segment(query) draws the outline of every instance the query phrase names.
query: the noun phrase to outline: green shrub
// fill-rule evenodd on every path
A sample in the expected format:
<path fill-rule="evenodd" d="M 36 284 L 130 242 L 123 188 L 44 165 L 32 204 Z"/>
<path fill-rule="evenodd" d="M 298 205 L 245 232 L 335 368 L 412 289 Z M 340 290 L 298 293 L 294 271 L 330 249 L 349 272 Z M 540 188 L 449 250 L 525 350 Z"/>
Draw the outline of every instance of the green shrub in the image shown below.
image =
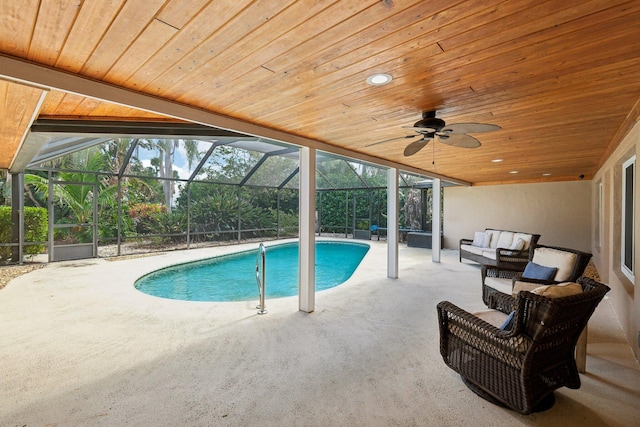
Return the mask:
<path fill-rule="evenodd" d="M 160 204 L 150 203 L 139 203 L 135 204 L 131 204 L 129 208 L 129 217 L 133 223 L 136 232 L 140 235 L 158 232 L 158 229 L 163 227 L 160 223 L 164 214 L 167 212 L 166 206 Z"/>
<path fill-rule="evenodd" d="M 24 223 L 25 243 L 32 242 L 42 242 L 47 240 L 48 232 L 48 216 L 46 208 L 28 207 L 24 207 Z M 13 227 L 12 218 L 12 208 L 9 206 L 0 206 L 0 243 L 12 243 L 12 231 Z M 44 245 L 30 245 L 24 247 L 24 253 L 31 255 L 42 253 L 46 250 Z M 2 246 L 0 249 L 0 260 L 7 260 L 11 258 L 11 247 Z"/>

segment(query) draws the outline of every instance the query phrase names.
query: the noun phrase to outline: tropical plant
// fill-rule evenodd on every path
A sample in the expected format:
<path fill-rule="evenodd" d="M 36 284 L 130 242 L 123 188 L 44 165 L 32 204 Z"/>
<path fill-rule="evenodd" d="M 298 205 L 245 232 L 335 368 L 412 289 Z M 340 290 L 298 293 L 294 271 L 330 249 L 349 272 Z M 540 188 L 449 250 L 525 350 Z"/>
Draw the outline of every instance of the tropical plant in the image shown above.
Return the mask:
<path fill-rule="evenodd" d="M 106 159 L 99 151 L 88 154 L 83 172 L 60 172 L 55 179 L 62 182 L 53 186 L 54 192 L 52 196 L 55 203 L 56 213 L 54 217 L 58 218 L 57 223 L 84 224 L 93 223 L 93 217 L 94 185 L 90 182 L 95 182 L 98 190 L 97 202 L 100 209 L 117 204 L 115 198 L 117 187 L 113 185 L 108 185 L 105 179 L 100 180 L 97 174 L 91 172 L 103 170 Z M 34 174 L 25 174 L 25 185 L 28 191 L 32 190 L 40 200 L 48 200 L 50 196 L 49 191 L 49 181 L 46 177 Z M 88 237 L 82 235 L 81 240 L 86 241 Z M 85 229 L 84 234 L 90 234 L 90 230 Z M 65 186 L 64 182 L 70 183 Z"/>

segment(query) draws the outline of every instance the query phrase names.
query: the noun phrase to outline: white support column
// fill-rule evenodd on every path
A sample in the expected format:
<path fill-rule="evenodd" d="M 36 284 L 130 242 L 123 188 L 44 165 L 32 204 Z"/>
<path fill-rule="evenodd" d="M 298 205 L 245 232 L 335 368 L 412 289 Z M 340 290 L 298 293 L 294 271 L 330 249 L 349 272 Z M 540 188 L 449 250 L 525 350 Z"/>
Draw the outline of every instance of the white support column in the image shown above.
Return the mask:
<path fill-rule="evenodd" d="M 441 247 L 441 231 L 442 227 L 441 206 L 441 180 L 437 178 L 433 178 L 432 195 L 432 261 L 440 263 Z"/>
<path fill-rule="evenodd" d="M 387 248 L 388 252 L 387 267 L 387 274 L 389 278 L 398 278 L 398 227 L 398 185 L 399 177 L 397 168 L 389 168 L 387 174 Z"/>
<path fill-rule="evenodd" d="M 304 147 L 300 149 L 300 160 L 299 169 L 300 183 L 299 206 L 299 310 L 310 313 L 315 310 L 315 227 L 316 193 L 315 166 L 316 168 L 316 150 L 311 148 Z"/>

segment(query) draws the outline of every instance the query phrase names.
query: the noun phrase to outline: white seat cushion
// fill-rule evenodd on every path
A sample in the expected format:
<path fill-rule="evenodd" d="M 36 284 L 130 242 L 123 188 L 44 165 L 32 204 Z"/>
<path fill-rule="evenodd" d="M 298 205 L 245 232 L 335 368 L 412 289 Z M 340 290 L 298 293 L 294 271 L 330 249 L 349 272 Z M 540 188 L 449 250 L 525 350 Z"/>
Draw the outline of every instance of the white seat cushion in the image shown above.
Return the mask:
<path fill-rule="evenodd" d="M 464 244 L 460 246 L 461 250 L 466 250 L 464 251 L 470 252 L 477 255 L 483 255 L 483 251 L 487 249 L 486 248 L 478 247 L 470 245 Z"/>
<path fill-rule="evenodd" d="M 568 280 L 577 260 L 577 256 L 575 253 L 549 248 L 536 248 L 534 251 L 533 262 L 540 265 L 548 267 L 556 267 L 558 270 L 553 280 L 558 281 L 564 281 Z"/>
<path fill-rule="evenodd" d="M 485 285 L 486 285 L 500 292 L 510 295 L 512 294 L 512 279 L 501 278 L 489 277 L 485 277 Z"/>
<path fill-rule="evenodd" d="M 485 248 L 482 253 L 483 256 L 490 259 L 496 260 L 497 257 L 495 249 L 487 249 Z"/>
<path fill-rule="evenodd" d="M 472 313 L 475 316 L 479 318 L 496 327 L 500 328 L 503 325 L 508 315 L 497 310 L 488 309 Z"/>

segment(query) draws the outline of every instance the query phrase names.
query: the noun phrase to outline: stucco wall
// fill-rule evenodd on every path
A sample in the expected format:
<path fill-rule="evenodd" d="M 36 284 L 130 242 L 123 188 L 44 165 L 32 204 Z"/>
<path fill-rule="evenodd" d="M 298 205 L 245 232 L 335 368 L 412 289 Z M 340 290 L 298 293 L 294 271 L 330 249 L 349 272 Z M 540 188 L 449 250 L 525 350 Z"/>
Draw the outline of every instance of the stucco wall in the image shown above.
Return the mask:
<path fill-rule="evenodd" d="M 620 144 L 597 173 L 592 181 L 593 207 L 592 206 L 593 218 L 592 231 L 594 238 L 592 250 L 594 262 L 600 274 L 602 281 L 612 287 L 607 297 L 612 303 L 629 342 L 636 356 L 640 361 L 640 298 L 636 298 L 636 291 L 640 284 L 640 249 L 640 198 L 638 190 L 640 186 L 640 176 L 638 169 L 640 154 L 640 123 L 636 123 Z M 635 193 L 635 215 L 634 248 L 635 280 L 631 281 L 622 274 L 620 266 L 621 260 L 621 179 L 623 162 L 635 154 L 636 158 Z M 598 219 L 599 204 L 598 187 L 602 183 L 602 221 Z M 602 236 L 599 242 L 598 234 Z M 601 235 L 599 228 L 603 228 Z"/>
<path fill-rule="evenodd" d="M 444 187 L 444 247 L 457 249 L 460 238 L 473 238 L 475 231 L 493 228 L 541 234 L 540 244 L 569 247 L 587 252 L 591 252 L 591 186 L 590 181 L 562 182 L 469 187 Z"/>

